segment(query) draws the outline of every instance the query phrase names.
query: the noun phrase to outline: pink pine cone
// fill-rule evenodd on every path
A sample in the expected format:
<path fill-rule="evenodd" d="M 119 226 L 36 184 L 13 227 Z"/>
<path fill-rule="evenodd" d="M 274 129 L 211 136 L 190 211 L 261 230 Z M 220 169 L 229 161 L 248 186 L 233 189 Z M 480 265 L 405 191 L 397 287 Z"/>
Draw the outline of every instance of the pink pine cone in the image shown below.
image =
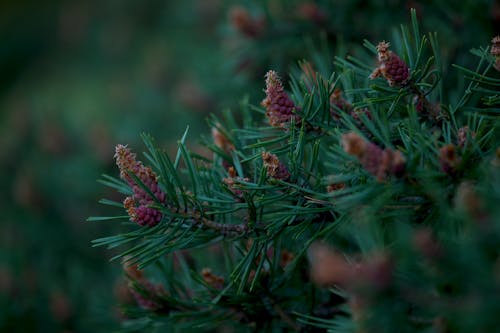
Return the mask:
<path fill-rule="evenodd" d="M 271 70 L 266 75 L 266 98 L 262 101 L 262 105 L 266 108 L 266 115 L 268 118 L 270 124 L 274 127 L 285 127 L 291 120 L 294 116 L 298 120 L 298 116 L 294 115 L 293 109 L 298 109 L 285 91 L 284 91 L 282 83 L 277 73 Z"/>
<path fill-rule="evenodd" d="M 160 188 L 157 179 L 157 175 L 153 172 L 151 168 L 144 166 L 141 162 L 136 160 L 136 155 L 126 146 L 117 144 L 115 152 L 116 163 L 120 170 L 120 176 L 132 187 L 133 195 L 125 200 L 124 205 L 132 221 L 137 223 L 142 226 L 153 226 L 157 224 L 161 221 L 162 216 L 161 212 L 149 206 L 155 203 L 155 199 L 161 203 L 165 203 L 166 195 Z M 153 199 L 148 192 L 131 177 L 130 173 L 134 174 L 142 183 L 146 187 L 147 187 L 154 196 Z"/>

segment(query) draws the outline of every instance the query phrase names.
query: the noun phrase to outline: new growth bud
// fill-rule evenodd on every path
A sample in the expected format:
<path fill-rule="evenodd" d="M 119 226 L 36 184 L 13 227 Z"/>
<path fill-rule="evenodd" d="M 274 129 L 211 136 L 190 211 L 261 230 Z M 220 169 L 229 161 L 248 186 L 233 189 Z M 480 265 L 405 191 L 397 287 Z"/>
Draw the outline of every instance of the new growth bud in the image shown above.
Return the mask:
<path fill-rule="evenodd" d="M 229 140 L 227 136 L 221 132 L 218 128 L 218 123 L 216 126 L 212 127 L 211 131 L 212 137 L 214 144 L 226 154 L 231 157 L 231 153 L 235 150 L 233 143 Z M 225 169 L 231 168 L 231 164 L 228 160 L 224 159 L 223 158 L 222 163 L 222 164 Z"/>
<path fill-rule="evenodd" d="M 284 127 L 289 124 L 293 117 L 297 121 L 301 119 L 298 116 L 294 114 L 294 110 L 298 109 L 285 91 L 284 91 L 282 83 L 278 75 L 275 71 L 269 70 L 266 75 L 266 97 L 261 103 L 266 109 L 266 115 L 271 126 L 276 127 Z"/>
<path fill-rule="evenodd" d="M 460 164 L 461 160 L 456 153 L 456 149 L 455 145 L 451 144 L 447 144 L 440 149 L 439 154 L 439 159 L 442 171 L 448 174 L 453 176 L 456 172 L 459 164 Z"/>
<path fill-rule="evenodd" d="M 248 182 L 250 180 L 247 178 L 238 177 L 238 176 L 234 167 L 229 167 L 228 170 L 228 177 L 224 178 L 223 182 L 233 194 L 236 200 L 239 201 L 243 201 L 244 197 L 243 196 L 243 191 L 238 188 L 238 180 L 240 181 L 244 181 Z"/>
<path fill-rule="evenodd" d="M 467 126 L 460 127 L 457 134 L 457 140 L 458 146 L 463 147 L 465 146 L 467 142 L 471 139 L 475 139 L 476 135 L 476 133 L 470 130 L 469 126 L 465 125 Z"/>
<path fill-rule="evenodd" d="M 267 171 L 267 175 L 270 177 L 281 180 L 286 181 L 290 178 L 290 174 L 287 168 L 284 164 L 279 161 L 278 157 L 274 154 L 266 152 L 262 152 L 262 159 L 265 167 Z"/>
<path fill-rule="evenodd" d="M 315 242 L 308 248 L 308 256 L 310 268 L 310 276 L 313 283 L 320 286 L 340 285 L 344 286 L 353 278 L 354 267 L 348 263 L 346 259 L 327 245 L 321 242 Z"/>
<path fill-rule="evenodd" d="M 336 120 L 340 119 L 340 115 L 338 111 L 339 109 L 344 112 L 349 113 L 353 112 L 353 108 L 351 104 L 342 96 L 342 91 L 338 88 L 334 90 L 334 91 L 330 97 L 330 111 L 332 118 Z"/>
<path fill-rule="evenodd" d="M 408 82 L 410 70 L 404 61 L 396 54 L 389 50 L 390 43 L 383 41 L 377 45 L 378 59 L 378 67 L 374 70 L 370 76 L 370 79 L 374 79 L 382 75 L 387 81 L 390 86 L 402 86 Z"/>
<path fill-rule="evenodd" d="M 141 162 L 136 160 L 136 155 L 126 146 L 120 144 L 116 146 L 114 158 L 120 171 L 120 177 L 127 182 L 133 191 L 133 195 L 125 199 L 123 203 L 126 210 L 132 221 L 137 223 L 142 226 L 153 226 L 157 224 L 161 221 L 162 216 L 161 212 L 150 206 L 156 202 L 164 203 L 166 198 L 165 194 L 160 188 L 157 179 L 157 175 L 153 172 L 151 168 L 144 166 Z M 147 187 L 154 197 L 143 188 L 143 186 Z M 136 181 L 132 175 L 136 176 L 142 184 Z"/>
<path fill-rule="evenodd" d="M 263 17 L 259 18 L 255 18 L 251 16 L 247 9 L 243 7 L 239 6 L 235 6 L 230 9 L 229 16 L 232 26 L 239 32 L 246 37 L 253 38 L 257 37 L 263 33 L 265 26 L 265 20 Z"/>
<path fill-rule="evenodd" d="M 394 151 L 390 148 L 382 149 L 376 145 L 365 140 L 353 131 L 342 135 L 342 144 L 344 151 L 350 155 L 355 156 L 366 170 L 373 175 L 376 176 L 378 181 L 383 181 L 390 175 L 401 177 L 405 170 L 406 160 L 400 151 Z"/>
<path fill-rule="evenodd" d="M 123 268 L 129 281 L 129 290 L 138 305 L 145 310 L 156 311 L 163 308 L 161 297 L 167 294 L 162 285 L 156 285 L 150 282 L 144 275 L 142 270 L 139 270 L 137 264 L 129 264 L 128 262 L 129 258 L 125 257 L 123 264 Z"/>

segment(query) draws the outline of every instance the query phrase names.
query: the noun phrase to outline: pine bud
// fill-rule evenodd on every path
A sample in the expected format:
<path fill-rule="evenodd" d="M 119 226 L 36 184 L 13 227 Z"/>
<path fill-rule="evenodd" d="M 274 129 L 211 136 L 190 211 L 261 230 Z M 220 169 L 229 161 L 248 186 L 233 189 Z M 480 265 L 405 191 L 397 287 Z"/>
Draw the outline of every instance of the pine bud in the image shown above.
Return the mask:
<path fill-rule="evenodd" d="M 249 180 L 248 178 L 244 178 L 238 177 L 234 167 L 229 167 L 228 170 L 228 176 L 230 176 L 225 178 L 224 177 L 223 182 L 233 194 L 237 200 L 238 201 L 243 201 L 243 191 L 237 188 L 237 184 L 236 180 L 242 180 L 248 182 Z"/>
<path fill-rule="evenodd" d="M 342 91 L 338 88 L 334 90 L 334 91 L 330 97 L 330 112 L 332 116 L 336 121 L 340 118 L 340 114 L 339 114 L 337 109 L 339 109 L 347 113 L 352 113 L 353 109 L 352 105 L 342 96 Z"/>
<path fill-rule="evenodd" d="M 490 51 L 490 53 L 494 58 L 495 56 L 495 61 L 494 68 L 498 71 L 500 71 L 500 35 L 494 37 L 491 42 L 492 44 Z"/>
<path fill-rule="evenodd" d="M 450 144 L 443 146 L 440 150 L 440 163 L 442 171 L 450 175 L 455 175 L 458 166 L 460 162 L 460 158 L 457 156 L 456 149 L 455 145 Z"/>
<path fill-rule="evenodd" d="M 458 146 L 463 147 L 466 143 L 470 135 L 471 140 L 472 139 L 474 139 L 476 135 L 476 133 L 471 131 L 467 125 L 463 127 L 462 127 L 458 130 L 457 139 Z"/>
<path fill-rule="evenodd" d="M 144 279 L 140 281 L 136 281 L 138 284 L 138 291 L 134 287 L 132 283 L 129 284 L 129 289 L 135 300 L 138 305 L 142 308 L 146 310 L 152 311 L 156 311 L 162 309 L 163 307 L 160 297 L 166 292 L 161 285 L 154 285 L 149 280 Z"/>
<path fill-rule="evenodd" d="M 138 269 L 138 264 L 129 264 L 130 257 L 125 257 L 123 260 L 122 266 L 127 276 L 127 278 L 130 282 L 128 288 L 130 292 L 139 306 L 146 310 L 155 311 L 162 308 L 161 300 L 161 296 L 167 294 L 162 285 L 155 285 L 148 280 L 144 275 L 142 270 Z"/>
<path fill-rule="evenodd" d="M 247 9 L 243 7 L 239 6 L 235 6 L 230 9 L 229 15 L 232 26 L 240 33 L 247 37 L 254 38 L 262 34 L 264 30 L 265 26 L 265 22 L 264 18 L 257 19 L 251 16 Z"/>
<path fill-rule="evenodd" d="M 268 176 L 277 179 L 281 180 L 286 181 L 290 178 L 290 174 L 287 168 L 284 164 L 279 161 L 278 157 L 274 154 L 266 152 L 262 152 L 262 159 L 265 167 L 266 167 Z"/>
<path fill-rule="evenodd" d="M 282 83 L 278 75 L 275 71 L 269 70 L 266 75 L 266 97 L 261 103 L 266 109 L 266 115 L 272 127 L 284 127 L 289 124 L 292 118 L 295 118 L 297 122 L 300 118 L 294 114 L 294 110 L 298 109 L 285 91 L 284 91 Z"/>
<path fill-rule="evenodd" d="M 295 256 L 294 254 L 289 251 L 285 249 L 284 248 L 281 252 L 280 259 L 280 267 L 284 269 L 294 260 Z"/>
<path fill-rule="evenodd" d="M 413 103 L 415 107 L 416 112 L 423 116 L 425 116 L 435 121 L 441 121 L 445 115 L 442 111 L 441 106 L 437 103 L 430 103 L 424 95 L 415 95 L 413 99 Z"/>
<path fill-rule="evenodd" d="M 133 198 L 134 197 L 126 197 L 123 202 L 123 205 L 125 209 L 130 217 L 132 221 L 137 222 L 136 220 L 136 216 L 135 212 L 136 208 L 136 203 Z"/>
<path fill-rule="evenodd" d="M 342 135 L 342 141 L 341 141 L 344 151 L 350 155 L 357 157 L 359 160 L 363 156 L 366 150 L 367 142 L 355 132 L 350 132 Z"/>
<path fill-rule="evenodd" d="M 377 45 L 378 59 L 378 67 L 374 70 L 370 76 L 371 79 L 374 79 L 382 75 L 388 82 L 390 86 L 401 86 L 407 83 L 409 76 L 410 71 L 408 67 L 404 61 L 396 54 L 389 50 L 390 43 L 383 41 Z"/>
<path fill-rule="evenodd" d="M 421 114 L 425 113 L 428 108 L 428 105 L 429 103 L 425 97 L 426 96 L 420 95 L 415 95 L 413 99 L 413 103 L 415 107 L 416 112 L 420 114 Z"/>
<path fill-rule="evenodd" d="M 347 284 L 353 276 L 354 270 L 352 266 L 348 263 L 344 257 L 336 252 L 327 245 L 320 242 L 315 242 L 308 248 L 308 256 L 310 267 L 310 276 L 313 283 L 320 286 L 328 286 L 336 284 L 343 285 Z"/>
<path fill-rule="evenodd" d="M 234 146 L 226 136 L 216 127 L 212 127 L 211 132 L 212 137 L 214 144 L 224 152 L 228 154 L 235 150 Z"/>
<path fill-rule="evenodd" d="M 342 145 L 345 152 L 357 158 L 365 169 L 371 174 L 377 177 L 377 181 L 384 181 L 388 175 L 393 175 L 400 178 L 404 173 L 406 164 L 406 160 L 401 152 L 390 149 L 389 148 L 383 149 L 372 143 L 365 140 L 353 131 L 342 135 Z"/>
<path fill-rule="evenodd" d="M 336 183 L 332 184 L 329 184 L 326 189 L 328 193 L 329 193 L 344 189 L 346 187 L 345 183 Z"/>
<path fill-rule="evenodd" d="M 219 130 L 217 126 L 213 126 L 211 131 L 212 137 L 214 144 L 226 154 L 230 156 L 231 156 L 231 154 L 235 149 L 235 148 L 232 142 Z M 231 163 L 225 159 L 223 159 L 222 164 L 225 169 L 227 169 L 231 167 Z"/>
<path fill-rule="evenodd" d="M 201 273 L 203 279 L 207 284 L 213 288 L 218 290 L 222 290 L 224 288 L 224 284 L 225 280 L 222 276 L 218 276 L 213 273 L 212 272 L 210 268 L 204 268 Z"/>
<path fill-rule="evenodd" d="M 162 214 L 157 210 L 149 206 L 156 202 L 135 180 L 130 174 L 134 174 L 151 192 L 158 201 L 162 203 L 165 202 L 166 196 L 159 186 L 156 175 L 151 168 L 144 166 L 141 161 L 136 161 L 136 155 L 129 150 L 125 145 L 117 145 L 115 151 L 116 163 L 119 168 L 121 178 L 125 180 L 133 190 L 133 195 L 125 199 L 123 204 L 129 215 L 132 221 L 137 223 L 142 226 L 154 226 L 161 220 Z"/>
<path fill-rule="evenodd" d="M 131 258 L 130 256 L 125 256 L 122 261 L 122 265 L 123 269 L 127 276 L 129 278 L 133 280 L 140 281 L 144 279 L 143 271 L 139 269 L 137 264 L 131 264 L 128 262 L 132 259 Z"/>
<path fill-rule="evenodd" d="M 361 115 L 365 115 L 370 121 L 372 119 L 372 115 L 369 109 L 367 108 L 353 108 L 349 113 L 352 119 L 357 126 L 360 130 L 366 130 L 366 127 L 362 120 Z"/>

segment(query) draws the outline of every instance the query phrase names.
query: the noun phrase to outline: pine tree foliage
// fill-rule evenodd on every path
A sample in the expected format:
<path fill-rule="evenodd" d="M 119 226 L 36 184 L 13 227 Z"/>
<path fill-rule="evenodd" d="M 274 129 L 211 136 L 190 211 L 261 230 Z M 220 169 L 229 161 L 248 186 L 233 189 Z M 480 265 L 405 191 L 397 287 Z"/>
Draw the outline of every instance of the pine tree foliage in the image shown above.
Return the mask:
<path fill-rule="evenodd" d="M 144 192 L 149 199 L 131 208 L 135 213 L 143 204 L 162 215 L 159 224 L 141 226 L 121 203 L 105 199 L 101 203 L 117 207 L 118 216 L 89 218 L 93 221 L 116 220 L 123 222 L 123 233 L 94 240 L 94 245 L 121 249 L 114 259 L 121 259 L 135 300 L 124 306 L 126 331 L 223 331 L 434 332 L 493 332 L 498 327 L 500 212 L 499 88 L 500 78 L 494 66 L 496 60 L 488 45 L 471 51 L 477 67 L 453 66 L 466 83 L 452 91 L 443 88 L 446 78 L 437 34 L 421 34 L 414 11 L 409 28 L 403 25 L 390 42 L 364 41 L 365 53 L 359 57 L 335 57 L 335 73 L 318 73 L 313 63 L 301 61 L 291 73 L 289 85 L 271 70 L 267 75 L 266 98 L 260 106 L 244 102 L 236 117 L 227 111 L 221 119 L 211 117 L 212 137 L 204 139 L 211 158 L 191 152 L 186 143 L 188 130 L 178 142 L 177 154 L 172 157 L 156 145 L 152 137 L 143 135 L 146 151 L 142 159 L 155 175 L 159 190 L 155 192 L 133 168 L 123 169 L 121 178 L 103 176 L 102 183 L 133 199 Z M 159 200 L 158 191 L 164 193 L 165 200 Z"/>

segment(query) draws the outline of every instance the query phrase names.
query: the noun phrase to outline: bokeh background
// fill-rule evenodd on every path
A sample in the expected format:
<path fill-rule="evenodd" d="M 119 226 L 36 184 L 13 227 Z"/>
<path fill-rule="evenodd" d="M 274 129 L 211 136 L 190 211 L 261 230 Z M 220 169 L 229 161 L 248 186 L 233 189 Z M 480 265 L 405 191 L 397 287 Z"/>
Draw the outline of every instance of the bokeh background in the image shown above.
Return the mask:
<path fill-rule="evenodd" d="M 465 65 L 470 47 L 486 46 L 494 34 L 499 32 L 500 5 L 494 0 L 432 1 L 304 1 L 296 0 L 242 1 L 206 0 L 165 1 L 153 0 L 62 1 L 3 0 L 0 4 L 0 332 L 108 332 L 118 328 L 121 317 L 117 304 L 125 297 L 120 263 L 109 263 L 112 252 L 91 246 L 90 240 L 121 230 L 119 224 L 84 222 L 89 215 L 106 215 L 107 208 L 96 203 L 102 197 L 121 199 L 96 182 L 102 173 L 117 175 L 112 158 L 116 143 L 127 143 L 138 152 L 143 150 L 139 134 L 144 131 L 152 134 L 162 146 L 173 150 L 186 127 L 190 125 L 190 148 L 204 153 L 198 137 L 209 132 L 205 120 L 210 113 L 220 113 L 225 109 L 237 110 L 243 98 L 257 105 L 262 98 L 263 75 L 271 67 L 286 76 L 286 72 L 295 69 L 298 60 L 309 59 L 317 70 L 328 74 L 333 68 L 333 54 L 357 53 L 364 37 L 374 43 L 382 39 L 390 39 L 392 32 L 389 22 L 395 26 L 409 21 L 409 8 L 416 7 L 425 31 L 438 31 L 443 44 L 442 52 L 451 61 Z"/>

